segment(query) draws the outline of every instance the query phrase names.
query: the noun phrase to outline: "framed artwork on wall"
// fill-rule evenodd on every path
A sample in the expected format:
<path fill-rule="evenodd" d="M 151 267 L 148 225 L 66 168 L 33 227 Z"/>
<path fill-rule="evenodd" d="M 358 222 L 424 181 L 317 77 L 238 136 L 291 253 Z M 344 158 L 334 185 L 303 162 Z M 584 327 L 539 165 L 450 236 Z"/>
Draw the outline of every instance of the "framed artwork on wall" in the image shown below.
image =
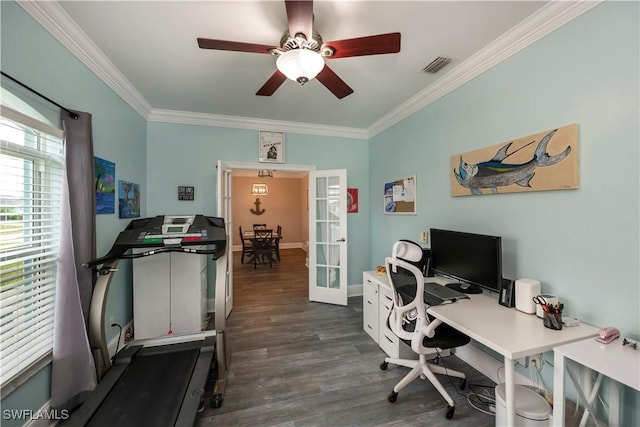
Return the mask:
<path fill-rule="evenodd" d="M 121 180 L 118 180 L 119 216 L 119 218 L 136 218 L 140 217 L 140 184 Z"/>
<path fill-rule="evenodd" d="M 95 179 L 96 214 L 111 214 L 115 213 L 115 192 L 116 188 L 115 175 L 115 163 L 98 157 L 94 157 Z"/>
<path fill-rule="evenodd" d="M 356 188 L 347 188 L 347 213 L 358 213 L 358 189 Z"/>
<path fill-rule="evenodd" d="M 384 214 L 395 214 L 416 215 L 416 175 L 412 175 L 407 177 L 388 182 L 384 184 Z"/>
<path fill-rule="evenodd" d="M 572 189 L 579 188 L 578 127 L 577 123 L 544 131 L 535 134 L 468 152 L 451 156 L 449 165 L 452 196 L 484 195 L 506 193 Z"/>
<path fill-rule="evenodd" d="M 195 190 L 194 186 L 178 186 L 178 200 L 191 201 L 193 201 L 195 197 Z"/>
<path fill-rule="evenodd" d="M 285 147 L 284 132 L 270 131 L 259 131 L 259 161 L 269 163 L 285 163 Z"/>

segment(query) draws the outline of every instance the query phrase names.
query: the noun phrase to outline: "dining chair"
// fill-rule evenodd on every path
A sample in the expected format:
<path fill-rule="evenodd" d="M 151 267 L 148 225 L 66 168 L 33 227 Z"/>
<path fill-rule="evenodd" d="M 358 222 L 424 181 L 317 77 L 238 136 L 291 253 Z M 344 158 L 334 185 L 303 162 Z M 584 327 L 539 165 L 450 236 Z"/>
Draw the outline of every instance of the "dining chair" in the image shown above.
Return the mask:
<path fill-rule="evenodd" d="M 266 230 L 267 228 L 267 224 L 253 224 L 253 230 Z"/>
<path fill-rule="evenodd" d="M 278 224 L 276 233 L 274 237 L 274 243 L 272 248 L 273 250 L 273 255 L 279 262 L 280 260 L 280 241 L 282 237 L 282 228 L 280 224 L 279 226 Z"/>
<path fill-rule="evenodd" d="M 251 240 L 244 237 L 244 232 L 243 234 L 242 226 L 239 226 L 239 230 L 240 238 L 242 245 L 241 264 L 244 264 L 244 260 L 245 256 L 248 256 L 250 260 L 252 255 L 253 257 L 253 244 Z"/>
<path fill-rule="evenodd" d="M 274 244 L 273 231 L 272 229 L 267 229 L 263 230 L 257 229 L 254 232 L 254 238 L 252 239 L 253 247 L 253 253 L 254 269 L 259 264 L 268 264 L 271 268 L 273 263 L 272 248 Z"/>

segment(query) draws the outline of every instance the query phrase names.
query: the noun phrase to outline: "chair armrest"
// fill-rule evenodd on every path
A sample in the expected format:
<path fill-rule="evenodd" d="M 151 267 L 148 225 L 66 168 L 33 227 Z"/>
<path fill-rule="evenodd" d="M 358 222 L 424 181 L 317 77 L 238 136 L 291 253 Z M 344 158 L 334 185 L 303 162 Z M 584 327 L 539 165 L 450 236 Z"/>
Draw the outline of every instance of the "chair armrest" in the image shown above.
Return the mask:
<path fill-rule="evenodd" d="M 434 319 L 427 325 L 423 327 L 422 333 L 429 338 L 433 338 L 435 335 L 435 329 L 443 323 L 442 321 L 438 319 Z"/>

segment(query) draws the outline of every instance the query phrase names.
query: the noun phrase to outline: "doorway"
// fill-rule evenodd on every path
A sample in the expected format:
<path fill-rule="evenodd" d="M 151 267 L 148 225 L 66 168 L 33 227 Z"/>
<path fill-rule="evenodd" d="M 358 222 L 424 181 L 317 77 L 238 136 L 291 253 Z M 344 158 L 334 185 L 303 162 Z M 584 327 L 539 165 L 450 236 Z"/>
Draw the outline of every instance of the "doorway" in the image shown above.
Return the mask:
<path fill-rule="evenodd" d="M 286 171 L 268 170 L 268 174 L 263 170 L 235 170 L 231 172 L 232 190 L 232 220 L 234 236 L 237 240 L 233 245 L 233 273 L 236 278 L 237 269 L 252 270 L 263 279 L 269 280 L 269 272 L 276 272 L 278 268 L 289 268 L 291 262 L 298 262 L 300 255 L 293 256 L 286 256 L 272 267 L 261 265 L 257 266 L 258 273 L 252 266 L 246 264 L 248 260 L 245 256 L 245 265 L 236 259 L 241 251 L 240 228 L 244 232 L 251 230 L 253 224 L 266 224 L 267 228 L 276 231 L 278 226 L 282 227 L 283 238 L 279 243 L 280 253 L 286 254 L 299 250 L 308 254 L 309 219 L 308 214 L 308 171 Z M 258 186 L 261 194 L 253 194 L 254 186 Z M 302 257 L 303 268 L 307 257 Z M 308 279 L 308 272 L 305 272 L 305 279 Z"/>
<path fill-rule="evenodd" d="M 267 166 L 274 174 L 283 172 L 296 173 L 309 173 L 316 170 L 314 165 L 272 164 L 236 162 L 230 162 L 219 160 L 217 164 L 217 186 L 216 190 L 217 216 L 224 218 L 227 228 L 228 247 L 233 249 L 234 243 L 239 240 L 238 228 L 233 221 L 233 173 L 238 173 L 250 171 L 257 176 L 257 171 L 264 170 Z M 220 265 L 220 278 L 216 282 L 216 312 L 225 313 L 222 317 L 228 316 L 233 308 L 233 256 L 227 256 L 224 266 Z M 232 249 L 229 253 L 233 255 Z"/>

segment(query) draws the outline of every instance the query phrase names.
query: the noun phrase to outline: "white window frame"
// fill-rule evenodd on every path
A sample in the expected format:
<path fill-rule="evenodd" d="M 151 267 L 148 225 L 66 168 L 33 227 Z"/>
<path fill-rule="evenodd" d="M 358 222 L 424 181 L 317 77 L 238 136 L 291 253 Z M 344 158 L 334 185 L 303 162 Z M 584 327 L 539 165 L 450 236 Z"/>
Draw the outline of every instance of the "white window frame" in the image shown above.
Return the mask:
<path fill-rule="evenodd" d="M 50 362 L 53 345 L 53 326 L 57 263 L 64 164 L 63 131 L 6 107 L 2 106 L 0 113 L 0 205 L 4 210 L 15 209 L 14 214 L 0 212 L 0 305 L 0 385 L 3 397 L 18 387 Z M 23 166 L 29 162 L 33 167 L 31 175 L 24 169 L 9 167 L 5 161 L 8 157 L 20 159 Z M 24 134 L 23 144 L 11 137 L 5 137 L 10 131 Z"/>

